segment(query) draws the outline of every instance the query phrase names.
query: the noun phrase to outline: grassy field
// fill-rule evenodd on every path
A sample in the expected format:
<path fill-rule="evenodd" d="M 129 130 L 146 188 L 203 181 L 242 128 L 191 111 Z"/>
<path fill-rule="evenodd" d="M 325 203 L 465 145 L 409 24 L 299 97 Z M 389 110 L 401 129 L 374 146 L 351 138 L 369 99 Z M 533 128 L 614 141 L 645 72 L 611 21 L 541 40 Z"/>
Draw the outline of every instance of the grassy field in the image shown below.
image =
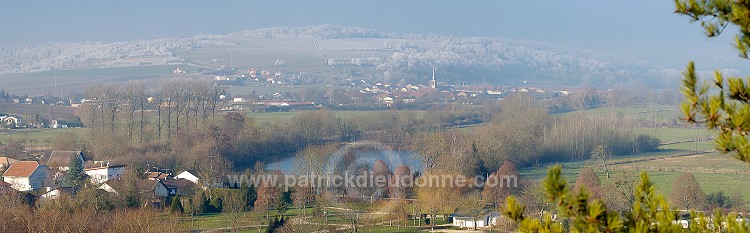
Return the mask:
<path fill-rule="evenodd" d="M 67 129 L 23 129 L 11 130 L 7 132 L 0 132 L 0 143 L 7 144 L 10 140 L 14 140 L 25 139 L 27 146 L 35 145 L 40 146 L 50 146 L 53 139 L 58 136 L 65 133 L 72 133 L 76 135 L 79 139 L 79 141 L 86 141 L 89 135 L 86 133 L 86 129 L 80 128 L 69 128 Z"/>
<path fill-rule="evenodd" d="M 658 138 L 663 142 L 673 142 L 678 141 L 693 140 L 697 138 L 701 138 L 712 137 L 716 135 L 716 132 L 714 131 L 702 128 L 637 128 L 636 132 L 641 134 L 652 135 Z"/>
<path fill-rule="evenodd" d="M 176 53 L 178 56 L 186 58 L 188 63 L 204 66 L 217 68 L 222 66 L 251 67 L 263 69 L 299 72 L 303 72 L 311 74 L 330 74 L 332 70 L 327 66 L 327 62 L 315 48 L 312 39 L 266 39 L 241 38 L 230 40 L 238 46 L 215 46 L 195 49 L 188 51 Z M 283 61 L 284 65 L 276 65 L 277 60 Z M 188 72 L 191 71 L 189 67 Z"/>
<path fill-rule="evenodd" d="M 227 228 L 232 226 L 231 221 L 233 215 L 239 215 L 237 225 L 240 227 L 239 232 L 257 232 L 259 227 L 262 233 L 267 229 L 268 220 L 265 213 L 252 211 L 237 214 L 225 213 L 205 214 L 197 215 L 192 218 L 188 216 L 180 217 L 180 225 L 185 228 L 199 231 L 203 230 Z M 346 209 L 332 208 L 327 208 L 328 218 L 321 216 L 316 217 L 312 215 L 313 208 L 305 208 L 301 210 L 293 208 L 286 211 L 286 216 L 297 224 L 298 227 L 303 226 L 308 230 L 313 229 L 321 230 L 326 228 L 323 226 L 326 222 L 331 225 L 328 229 L 337 229 L 344 230 L 351 227 L 352 217 L 352 213 Z M 429 229 L 424 222 L 415 224 L 414 220 L 402 220 L 399 222 L 390 222 L 396 218 L 393 214 L 390 217 L 384 214 L 360 213 L 359 218 L 358 230 L 365 232 L 395 232 L 398 230 L 401 232 L 422 232 Z M 435 224 L 447 224 L 440 216 Z M 267 214 L 271 218 L 276 217 L 276 212 L 272 210 Z M 436 228 L 436 230 L 453 228 Z M 367 210 L 372 211 L 368 206 Z"/>
<path fill-rule="evenodd" d="M 660 147 L 661 149 L 672 150 L 698 150 L 713 149 L 715 148 L 715 144 L 713 140 L 708 140 L 710 141 L 689 142 L 673 144 L 668 145 L 664 145 Z"/>
<path fill-rule="evenodd" d="M 693 173 L 706 194 L 723 191 L 727 194 L 738 192 L 742 194 L 746 201 L 750 201 L 750 182 L 747 178 L 750 174 L 750 166 L 735 159 L 732 156 L 712 153 L 674 158 L 665 158 L 663 157 L 685 152 L 678 150 L 667 150 L 661 152 L 640 154 L 635 156 L 621 157 L 610 160 L 610 162 L 622 162 L 646 157 L 653 158 L 664 158 L 647 161 L 634 162 L 611 166 L 610 169 L 613 176 L 628 172 L 634 173 L 647 172 L 655 184 L 656 191 L 665 196 L 669 195 L 677 177 L 688 172 Z M 580 170 L 589 164 L 580 161 L 561 163 L 565 177 L 573 184 Z M 542 179 L 546 173 L 546 167 L 521 168 L 521 176 L 533 179 Z M 595 168 L 603 183 L 607 183 L 606 175 L 601 168 Z"/>
<path fill-rule="evenodd" d="M 11 140 L 26 139 L 26 146 L 50 146 L 53 139 L 59 135 L 68 132 L 73 133 L 78 136 L 79 141 L 86 141 L 89 136 L 85 128 L 69 128 L 67 129 L 23 129 L 9 130 L 0 132 L 0 144 L 7 144 Z M 246 116 L 253 119 L 257 124 L 262 125 L 274 123 L 289 119 L 303 112 L 304 111 L 293 111 L 291 112 L 269 112 L 247 113 Z M 351 119 L 354 118 L 369 116 L 374 113 L 370 111 L 333 111 L 333 114 L 338 117 Z M 423 115 L 425 111 L 409 111 L 419 117 Z"/>
<path fill-rule="evenodd" d="M 226 39 L 237 46 L 213 46 L 192 49 L 188 51 L 176 52 L 175 55 L 185 59 L 184 65 L 122 67 L 118 68 L 86 68 L 60 69 L 53 71 L 0 75 L 0 88 L 14 94 L 35 96 L 47 94 L 66 95 L 72 91 L 83 91 L 89 85 L 101 82 L 125 82 L 133 80 L 141 80 L 151 84 L 156 84 L 173 77 L 172 70 L 178 66 L 190 73 L 205 69 L 218 69 L 222 67 L 236 67 L 241 70 L 252 68 L 307 74 L 316 76 L 348 78 L 353 77 L 367 77 L 371 74 L 383 72 L 367 66 L 348 66 L 334 67 L 328 65 L 328 58 L 352 58 L 389 57 L 393 55 L 394 51 L 387 50 L 383 39 L 285 39 L 281 38 L 265 39 L 239 37 Z M 252 88 L 229 88 L 241 94 L 265 89 Z M 410 41 L 414 45 L 427 48 L 435 45 L 424 41 Z"/>
<path fill-rule="evenodd" d="M 0 75 L 0 89 L 3 89 L 13 94 L 23 95 L 28 94 L 29 96 L 50 94 L 59 96 L 61 94 L 66 95 L 73 91 L 83 91 L 88 85 L 104 82 L 123 82 L 139 80 L 146 81 L 149 83 L 158 83 L 158 80 L 164 80 L 172 76 L 172 70 L 177 66 L 144 66 L 142 67 L 104 68 L 92 69 L 64 69 L 53 71 L 39 72 L 19 74 L 8 74 Z"/>
<path fill-rule="evenodd" d="M 227 87 L 226 90 L 236 96 L 249 95 L 253 93 L 257 95 L 265 94 L 267 95 L 271 95 L 275 93 L 280 93 L 289 92 L 294 93 L 299 92 L 303 89 L 310 86 L 299 86 L 281 85 L 264 83 L 256 82 L 249 82 L 244 86 L 235 86 Z"/>
<path fill-rule="evenodd" d="M 709 138 L 713 138 L 718 134 L 715 131 L 702 128 L 638 128 L 635 132 L 642 134 L 655 136 L 660 139 L 662 143 L 674 143 L 661 146 L 660 149 L 669 150 L 695 150 L 714 149 L 714 141 Z"/>
<path fill-rule="evenodd" d="M 616 114 L 620 114 L 625 117 L 642 121 L 651 121 L 652 119 L 656 122 L 666 122 L 679 121 L 682 116 L 678 108 L 673 106 L 653 106 L 653 108 L 647 106 L 642 107 L 623 107 L 611 108 L 607 107 L 590 109 L 584 110 L 583 113 L 595 116 L 606 116 Z M 579 112 L 569 112 L 564 114 L 574 114 Z"/>
<path fill-rule="evenodd" d="M 201 67 L 207 67 L 216 68 L 233 66 L 242 69 L 253 68 L 296 73 L 302 73 L 317 76 L 349 78 L 368 77 L 372 74 L 383 74 L 371 66 L 350 66 L 346 65 L 328 66 L 328 59 L 340 58 L 344 59 L 377 57 L 382 58 L 390 57 L 396 52 L 387 49 L 383 39 L 304 39 L 278 38 L 270 39 L 248 38 L 229 38 L 227 39 L 237 46 L 214 46 L 203 48 L 199 48 L 177 53 L 177 55 L 185 59 L 192 66 L 187 67 L 188 72 Z M 414 44 L 426 48 L 434 44 L 414 40 Z M 277 61 L 283 61 L 283 64 L 277 64 Z"/>
<path fill-rule="evenodd" d="M 666 158 L 674 155 L 686 153 L 690 150 L 702 150 L 715 148 L 713 140 L 705 140 L 696 142 L 686 142 L 660 146 L 661 151 L 613 158 L 608 162 L 615 163 L 626 163 L 612 166 L 613 174 L 624 171 L 634 173 L 647 172 L 655 183 L 657 191 L 661 194 L 668 196 L 677 177 L 689 171 L 695 175 L 705 193 L 711 193 L 721 191 L 731 194 L 737 192 L 742 193 L 746 201 L 750 201 L 750 182 L 747 178 L 750 174 L 750 166 L 735 159 L 730 155 L 724 155 L 717 153 L 712 153 L 674 158 Z M 637 132 L 657 137 L 663 142 L 676 142 L 717 136 L 715 131 L 699 128 L 638 128 Z M 562 164 L 566 178 L 573 183 L 581 168 L 590 164 L 584 161 L 560 163 Z M 522 175 L 535 179 L 543 178 L 546 173 L 546 167 L 537 167 L 521 169 Z M 643 114 L 643 108 L 618 108 L 614 110 L 633 115 Z M 606 113 L 607 109 L 586 110 L 587 113 L 597 114 Z M 601 168 L 596 171 L 604 183 L 606 183 L 606 176 Z M 632 162 L 644 158 L 660 158 L 655 160 Z M 677 112 L 674 109 L 668 111 Z"/>
<path fill-rule="evenodd" d="M 44 116 L 50 115 L 55 119 L 72 121 L 75 120 L 75 107 L 59 106 L 54 106 L 38 104 L 27 104 L 5 103 L 0 103 L 0 113 L 13 115 L 21 117 L 23 121 L 27 121 L 36 114 Z"/>

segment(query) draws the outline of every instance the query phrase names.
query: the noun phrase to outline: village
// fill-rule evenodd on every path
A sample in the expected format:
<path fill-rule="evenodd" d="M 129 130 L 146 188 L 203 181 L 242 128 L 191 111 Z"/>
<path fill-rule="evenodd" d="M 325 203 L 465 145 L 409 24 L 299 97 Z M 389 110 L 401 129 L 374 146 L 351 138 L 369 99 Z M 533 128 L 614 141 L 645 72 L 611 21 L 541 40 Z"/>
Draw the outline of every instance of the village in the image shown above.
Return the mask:
<path fill-rule="evenodd" d="M 341 110 L 386 110 L 390 109 L 409 110 L 424 110 L 447 104 L 472 105 L 492 104 L 508 95 L 516 93 L 527 93 L 539 99 L 551 99 L 566 98 L 578 92 L 601 99 L 611 95 L 611 90 L 578 89 L 574 90 L 535 87 L 531 86 L 495 86 L 484 83 L 469 85 L 457 85 L 439 81 L 434 70 L 427 82 L 419 84 L 403 84 L 376 82 L 364 80 L 347 80 L 352 82 L 333 85 L 315 84 L 297 88 L 295 92 L 288 91 L 263 94 L 233 94 L 225 90 L 228 87 L 256 82 L 270 89 L 277 87 L 295 87 L 287 82 L 289 74 L 280 71 L 272 72 L 268 70 L 257 71 L 254 67 L 239 75 L 235 68 L 227 70 L 216 76 L 214 72 L 189 74 L 183 69 L 178 68 L 174 70 L 174 75 L 190 75 L 203 78 L 214 85 L 225 89 L 215 97 L 221 111 L 256 112 L 278 112 L 322 109 Z M 69 128 L 82 127 L 83 123 L 73 113 L 82 107 L 93 104 L 97 104 L 99 100 L 88 98 L 86 93 L 73 92 L 64 97 L 51 95 L 27 96 L 11 95 L 1 89 L 0 96 L 0 128 L 12 129 L 23 128 Z M 152 93 L 146 110 L 151 116 L 157 107 L 154 101 L 156 93 Z M 561 111 L 572 111 L 572 107 L 568 106 Z M 588 103 L 594 108 L 598 103 Z"/>
<path fill-rule="evenodd" d="M 317 105 L 326 105 L 331 108 L 345 110 L 347 106 L 354 108 L 366 106 L 379 106 L 392 107 L 396 105 L 405 106 L 429 103 L 448 103 L 479 104 L 489 101 L 501 99 L 509 93 L 530 93 L 539 98 L 553 98 L 571 95 L 571 90 L 559 89 L 547 89 L 530 86 L 525 87 L 509 86 L 495 86 L 483 83 L 473 85 L 453 84 L 437 80 L 434 68 L 430 79 L 425 83 L 387 83 L 361 79 L 357 80 L 350 78 L 334 84 L 318 85 L 328 90 L 321 102 L 301 102 L 291 93 L 275 93 L 271 95 L 243 96 L 235 96 L 231 100 L 231 109 L 240 109 L 244 105 L 254 105 L 284 107 L 296 106 L 303 107 L 309 107 Z M 262 83 L 266 85 L 298 85 L 307 82 L 302 78 L 302 74 L 286 73 L 282 71 L 259 70 L 256 68 L 249 68 L 246 73 L 238 74 L 232 70 L 226 71 L 214 78 L 217 84 L 242 86 L 249 82 Z M 173 73 L 177 74 L 186 74 L 185 70 L 178 68 Z M 230 72 L 234 75 L 225 75 Z"/>
<path fill-rule="evenodd" d="M 31 194 L 34 198 L 43 203 L 55 199 L 61 195 L 74 195 L 76 190 L 80 188 L 69 184 L 65 185 L 63 180 L 69 172 L 82 171 L 88 181 L 99 189 L 115 194 L 123 191 L 123 183 L 121 179 L 126 169 L 126 165 L 117 165 L 107 162 L 86 160 L 81 151 L 52 151 L 48 159 L 44 161 L 25 160 L 21 161 L 6 157 L 0 157 L 0 171 L 3 171 L 3 179 L 0 183 L 1 189 L 0 193 L 5 194 L 17 195 L 21 192 Z M 193 187 L 200 187 L 198 175 L 195 171 L 183 171 L 177 174 L 156 168 L 148 170 L 142 175 L 143 179 L 137 179 L 138 192 L 150 199 L 148 203 L 161 208 L 164 198 L 179 195 L 192 195 Z M 77 165 L 79 168 L 71 168 L 71 165 Z"/>

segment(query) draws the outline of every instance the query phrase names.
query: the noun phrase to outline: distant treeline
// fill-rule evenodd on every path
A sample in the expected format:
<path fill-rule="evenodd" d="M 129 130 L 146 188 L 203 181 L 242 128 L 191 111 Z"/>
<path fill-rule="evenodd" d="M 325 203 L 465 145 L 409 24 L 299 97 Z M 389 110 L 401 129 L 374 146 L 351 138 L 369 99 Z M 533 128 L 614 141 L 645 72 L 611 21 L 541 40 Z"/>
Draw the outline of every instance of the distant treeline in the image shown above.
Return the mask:
<path fill-rule="evenodd" d="M 577 113 L 560 116 L 550 116 L 542 103 L 528 96 L 522 95 L 514 95 L 501 101 L 496 112 L 488 122 L 465 131 L 456 130 L 444 131 L 422 134 L 412 141 L 413 149 L 419 152 L 427 168 L 440 168 L 460 166 L 447 171 L 470 175 L 485 174 L 498 169 L 503 161 L 511 161 L 523 167 L 542 163 L 589 159 L 593 150 L 598 146 L 604 146 L 614 156 L 626 155 L 657 150 L 660 143 L 658 139 L 651 136 L 635 133 L 637 122 L 615 116 L 593 116 Z"/>

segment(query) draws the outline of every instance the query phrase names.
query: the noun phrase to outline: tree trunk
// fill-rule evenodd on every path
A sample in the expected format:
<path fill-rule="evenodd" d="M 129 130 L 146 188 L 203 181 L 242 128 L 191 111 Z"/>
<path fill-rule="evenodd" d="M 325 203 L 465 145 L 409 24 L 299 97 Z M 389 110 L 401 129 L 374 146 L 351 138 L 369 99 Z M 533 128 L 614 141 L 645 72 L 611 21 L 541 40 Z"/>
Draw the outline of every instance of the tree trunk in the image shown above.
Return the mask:
<path fill-rule="evenodd" d="M 159 105 L 157 107 L 157 137 L 159 142 L 161 142 L 162 130 L 162 119 L 161 121 L 162 115 L 162 111 L 161 105 L 162 101 L 159 101 Z"/>

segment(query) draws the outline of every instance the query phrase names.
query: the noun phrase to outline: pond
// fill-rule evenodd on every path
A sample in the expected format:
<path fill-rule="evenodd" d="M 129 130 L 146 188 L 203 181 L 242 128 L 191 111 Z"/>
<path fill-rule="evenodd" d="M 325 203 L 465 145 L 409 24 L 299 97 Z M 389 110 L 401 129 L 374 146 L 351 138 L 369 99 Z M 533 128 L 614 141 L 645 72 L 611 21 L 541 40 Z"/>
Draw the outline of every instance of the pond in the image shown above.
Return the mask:
<path fill-rule="evenodd" d="M 378 149 L 367 148 L 363 149 L 349 149 L 355 155 L 357 164 L 367 164 L 371 167 L 377 160 L 383 160 L 390 168 L 392 170 L 401 165 L 407 165 L 414 172 L 423 170 L 422 162 L 419 160 L 419 156 L 416 152 L 407 150 L 400 150 Z M 276 162 L 269 163 L 264 167 L 268 170 L 279 170 L 286 174 L 294 173 L 294 171 L 297 167 L 297 159 L 293 156 L 287 156 Z M 335 164 L 343 162 L 342 149 L 331 156 L 329 164 Z"/>

